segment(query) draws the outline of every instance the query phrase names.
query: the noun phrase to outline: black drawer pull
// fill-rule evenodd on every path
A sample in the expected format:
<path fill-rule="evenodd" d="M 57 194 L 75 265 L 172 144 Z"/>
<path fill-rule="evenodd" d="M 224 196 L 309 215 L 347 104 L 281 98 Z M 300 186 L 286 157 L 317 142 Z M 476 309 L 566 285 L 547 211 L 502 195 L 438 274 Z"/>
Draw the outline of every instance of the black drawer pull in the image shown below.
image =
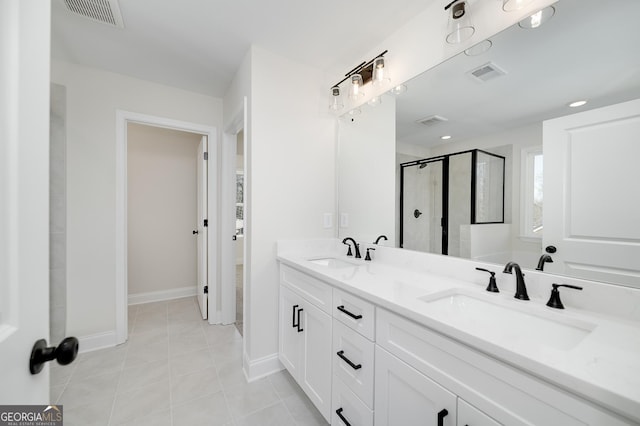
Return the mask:
<path fill-rule="evenodd" d="M 444 416 L 445 418 L 448 414 L 448 410 L 444 409 L 437 414 L 437 425 L 440 426 L 444 426 Z"/>
<path fill-rule="evenodd" d="M 352 426 L 342 414 L 343 410 L 343 408 L 340 408 L 336 410 L 336 413 L 342 422 L 347 426 Z"/>
<path fill-rule="evenodd" d="M 300 332 L 304 331 L 301 327 L 300 318 L 300 314 L 303 310 L 301 307 L 297 312 L 297 321 L 298 323 L 296 324 L 297 328 L 297 331 Z"/>
<path fill-rule="evenodd" d="M 299 305 L 293 305 L 292 320 L 292 327 L 294 328 L 298 326 L 295 322 L 296 314 L 296 307 L 297 309 Z"/>
<path fill-rule="evenodd" d="M 338 352 L 337 351 L 337 355 L 344 361 L 348 364 L 355 370 L 362 368 L 362 365 L 360 364 L 355 364 L 345 356 L 344 355 L 344 351 L 342 350 Z"/>
<path fill-rule="evenodd" d="M 354 319 L 361 319 L 362 317 L 362 315 L 356 315 L 352 313 L 345 309 L 344 305 L 340 305 L 342 306 L 338 306 L 337 309 L 342 312 Z"/>

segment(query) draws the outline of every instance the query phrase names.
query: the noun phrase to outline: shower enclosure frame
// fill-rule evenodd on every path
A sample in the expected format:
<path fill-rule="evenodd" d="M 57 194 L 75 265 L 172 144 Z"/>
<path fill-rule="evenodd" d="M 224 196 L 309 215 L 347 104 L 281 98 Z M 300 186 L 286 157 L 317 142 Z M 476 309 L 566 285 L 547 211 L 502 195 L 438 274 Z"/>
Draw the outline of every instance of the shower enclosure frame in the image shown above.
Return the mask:
<path fill-rule="evenodd" d="M 442 217 L 440 223 L 442 230 L 442 255 L 448 255 L 448 243 L 449 237 L 448 233 L 449 219 L 449 159 L 454 156 L 466 154 L 471 154 L 471 173 L 470 186 L 471 184 L 470 211 L 471 215 L 470 220 L 470 225 L 481 224 L 499 224 L 504 223 L 505 211 L 505 175 L 506 157 L 480 149 L 472 149 L 443 155 L 401 163 L 400 178 L 400 192 L 399 215 L 400 220 L 399 229 L 399 247 L 403 249 L 404 239 L 404 177 L 405 169 L 409 167 L 432 163 L 442 161 Z M 476 221 L 476 202 L 477 196 L 476 192 L 477 176 L 478 152 L 502 159 L 503 163 L 502 170 L 502 192 L 501 221 Z"/>

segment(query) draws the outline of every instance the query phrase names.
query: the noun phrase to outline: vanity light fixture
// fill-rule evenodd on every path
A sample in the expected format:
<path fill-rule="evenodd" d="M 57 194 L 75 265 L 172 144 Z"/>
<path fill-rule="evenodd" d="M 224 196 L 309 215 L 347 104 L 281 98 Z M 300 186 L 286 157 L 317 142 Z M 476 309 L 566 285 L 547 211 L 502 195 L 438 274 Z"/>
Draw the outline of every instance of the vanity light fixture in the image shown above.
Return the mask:
<path fill-rule="evenodd" d="M 330 109 L 335 111 L 342 108 L 340 96 L 340 85 L 346 81 L 349 81 L 348 92 L 348 96 L 352 101 L 356 101 L 364 96 L 363 87 L 367 83 L 376 79 L 382 83 L 388 81 L 387 69 L 384 57 L 384 55 L 389 51 L 385 50 L 370 61 L 361 63 L 345 74 L 344 78 L 332 86 L 330 90 L 331 96 Z"/>
<path fill-rule="evenodd" d="M 399 85 L 398 85 L 392 88 L 390 91 L 392 94 L 397 95 L 404 93 L 407 91 L 407 86 L 403 84 Z"/>
<path fill-rule="evenodd" d="M 533 14 L 519 22 L 518 24 L 521 28 L 528 29 L 535 29 L 540 27 L 554 16 L 555 12 L 555 8 L 553 6 L 549 6 Z"/>
<path fill-rule="evenodd" d="M 448 28 L 446 39 L 447 43 L 452 44 L 458 44 L 470 38 L 475 32 L 475 28 L 471 22 L 468 2 L 461 0 L 454 0 L 443 9 L 450 10 Z"/>
<path fill-rule="evenodd" d="M 509 12 L 519 10 L 523 8 L 529 4 L 534 0 L 502 0 L 503 2 L 503 10 L 507 12 Z"/>
<path fill-rule="evenodd" d="M 569 107 L 574 108 L 582 106 L 586 104 L 587 102 L 587 100 L 579 100 L 568 104 Z"/>
<path fill-rule="evenodd" d="M 332 99 L 331 103 L 329 107 L 332 111 L 340 111 L 343 107 L 344 109 L 344 104 L 342 100 L 340 87 L 339 86 L 335 86 L 331 88 L 331 93 Z"/>

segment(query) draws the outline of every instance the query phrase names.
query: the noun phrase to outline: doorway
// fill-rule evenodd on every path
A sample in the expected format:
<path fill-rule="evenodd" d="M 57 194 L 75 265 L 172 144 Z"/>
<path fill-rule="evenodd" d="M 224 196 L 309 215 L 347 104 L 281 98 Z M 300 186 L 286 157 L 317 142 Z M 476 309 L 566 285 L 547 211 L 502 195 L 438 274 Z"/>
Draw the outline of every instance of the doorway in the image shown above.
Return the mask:
<path fill-rule="evenodd" d="M 127 249 L 128 297 L 129 305 L 172 299 L 196 295 L 199 275 L 197 267 L 207 260 L 198 257 L 197 244 L 200 238 L 199 206 L 203 197 L 198 195 L 199 146 L 203 137 L 199 134 L 129 122 L 127 128 Z"/>
<path fill-rule="evenodd" d="M 208 160 L 206 164 L 207 174 L 207 200 L 208 222 L 212 224 L 208 229 L 206 264 L 208 273 L 207 282 L 203 285 L 215 288 L 218 268 L 217 261 L 219 251 L 216 243 L 218 235 L 218 193 L 217 189 L 218 161 L 217 149 L 218 145 L 217 132 L 216 128 L 204 125 L 125 111 L 117 109 L 116 116 L 116 206 L 116 305 L 116 344 L 124 343 L 128 336 L 128 264 L 127 207 L 128 203 L 127 172 L 128 159 L 127 154 L 127 128 L 130 123 L 134 123 L 197 134 L 206 136 L 209 144 Z M 207 317 L 210 324 L 219 323 L 219 317 L 216 310 L 216 291 L 208 292 Z"/>
<path fill-rule="evenodd" d="M 235 208 L 236 212 L 235 233 L 236 272 L 235 277 L 236 307 L 236 312 L 235 325 L 241 335 L 243 335 L 243 324 L 244 320 L 243 309 L 244 275 L 244 206 L 245 197 L 244 160 L 244 132 L 242 129 L 236 136 L 236 203 Z"/>

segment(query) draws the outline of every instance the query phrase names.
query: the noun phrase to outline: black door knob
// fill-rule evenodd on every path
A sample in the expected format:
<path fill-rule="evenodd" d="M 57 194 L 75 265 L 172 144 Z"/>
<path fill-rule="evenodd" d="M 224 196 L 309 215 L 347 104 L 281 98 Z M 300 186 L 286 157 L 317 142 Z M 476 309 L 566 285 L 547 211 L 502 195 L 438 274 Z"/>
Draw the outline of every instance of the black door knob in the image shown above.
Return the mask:
<path fill-rule="evenodd" d="M 417 209 L 415 209 L 414 212 L 414 216 L 415 218 L 419 218 L 422 214 L 422 212 Z"/>
<path fill-rule="evenodd" d="M 194 235 L 199 233 L 198 230 L 193 230 L 192 233 Z"/>
<path fill-rule="evenodd" d="M 47 347 L 47 343 L 45 339 L 41 339 L 35 342 L 31 353 L 29 365 L 31 374 L 38 374 L 43 368 L 45 363 L 50 361 L 56 359 L 59 364 L 64 365 L 68 365 L 76 359 L 78 353 L 79 345 L 78 339 L 74 337 L 67 337 L 56 347 Z"/>

